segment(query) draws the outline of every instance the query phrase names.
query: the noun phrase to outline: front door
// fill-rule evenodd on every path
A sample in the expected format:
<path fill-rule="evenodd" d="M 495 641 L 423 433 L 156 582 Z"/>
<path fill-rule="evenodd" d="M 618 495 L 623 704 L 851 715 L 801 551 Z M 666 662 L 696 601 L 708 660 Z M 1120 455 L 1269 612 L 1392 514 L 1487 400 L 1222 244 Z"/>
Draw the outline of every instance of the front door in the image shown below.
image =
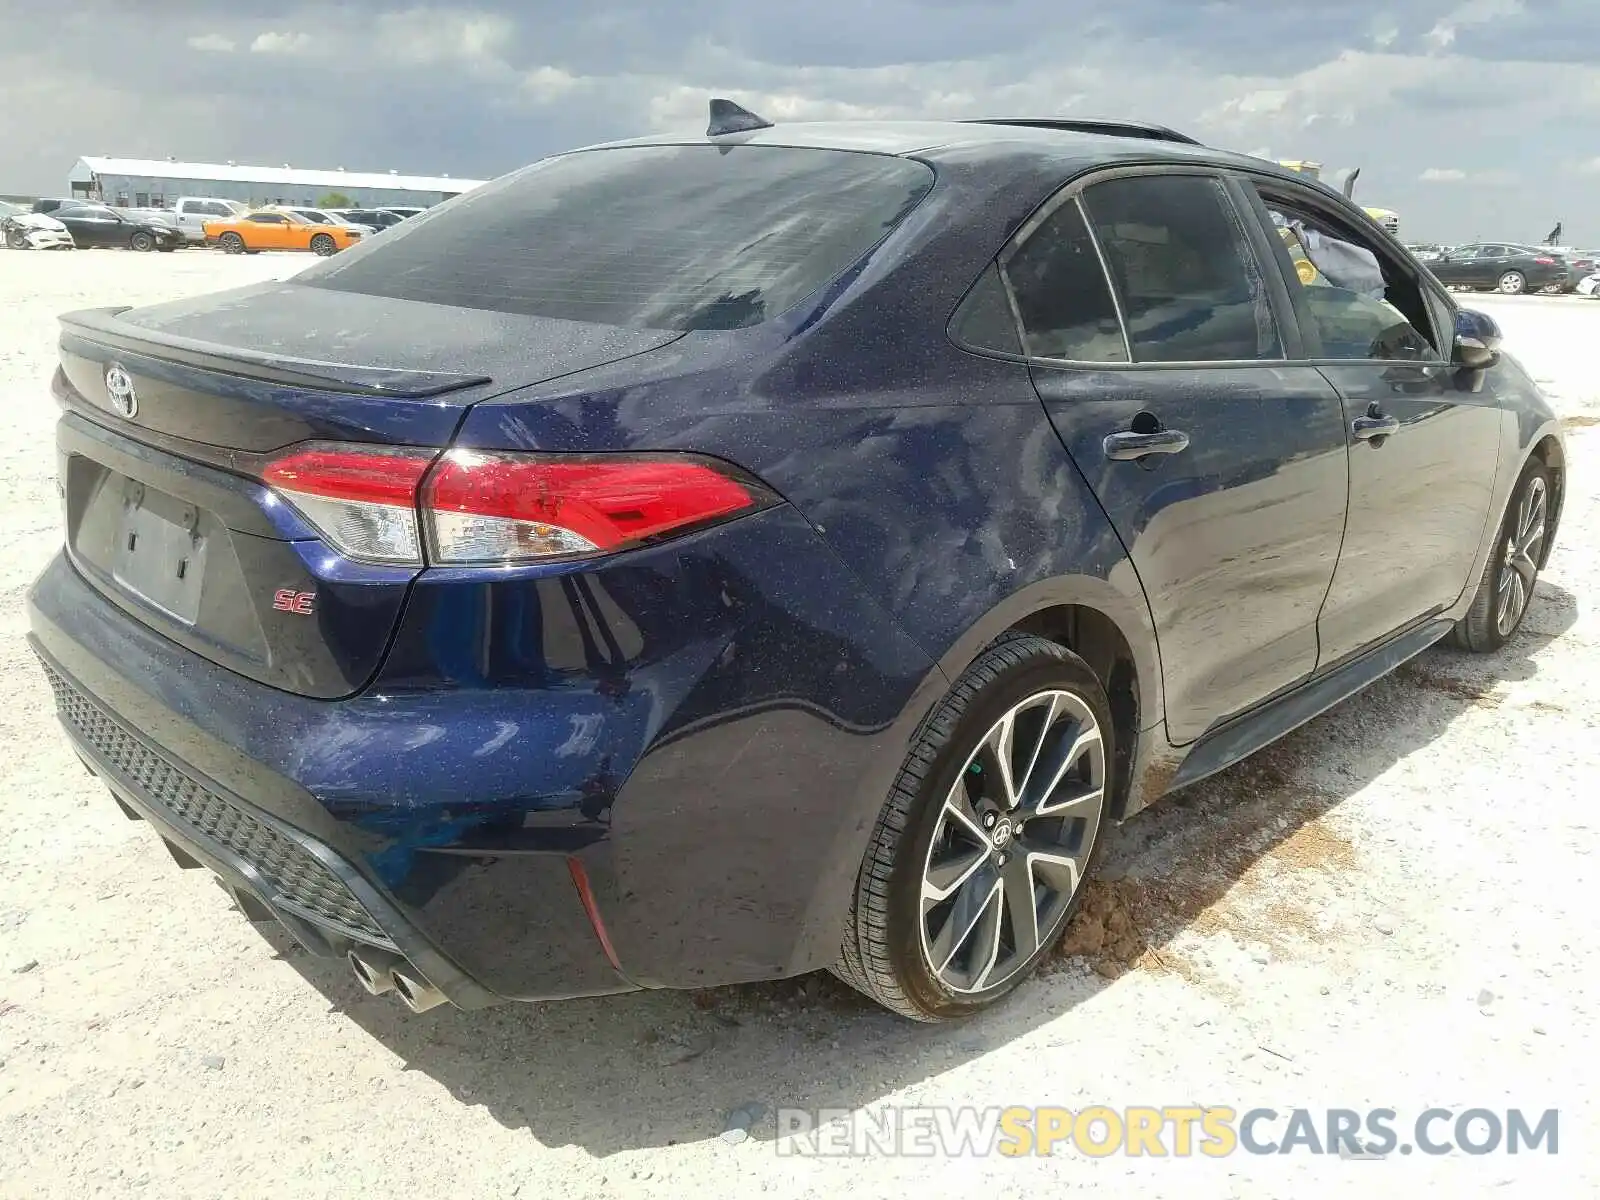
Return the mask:
<path fill-rule="evenodd" d="M 1179 745 L 1312 674 L 1317 660 L 1316 617 L 1333 575 L 1344 525 L 1347 483 L 1342 410 L 1336 391 L 1316 369 L 1287 362 L 1277 311 L 1288 298 L 1261 269 L 1244 222 L 1220 180 L 1205 174 L 1125 173 L 1094 184 L 1063 203 L 1004 260 L 1025 328 L 1035 384 L 1055 428 L 1124 543 L 1144 588 L 1158 635 L 1169 738 Z"/>
<path fill-rule="evenodd" d="M 1285 270 L 1308 355 L 1342 396 L 1349 461 L 1350 501 L 1342 554 L 1319 621 L 1322 668 L 1332 666 L 1389 635 L 1454 604 L 1465 589 L 1489 518 L 1505 417 L 1487 388 L 1474 392 L 1451 363 L 1454 306 L 1419 271 L 1308 192 L 1263 183 L 1260 190 L 1273 221 L 1295 224 L 1312 238 L 1335 239 L 1371 252 L 1383 274 L 1379 288 L 1362 289 L 1360 280 L 1330 278 L 1328 271 Z M 1282 242 L 1286 263 L 1305 256 L 1297 236 Z"/>

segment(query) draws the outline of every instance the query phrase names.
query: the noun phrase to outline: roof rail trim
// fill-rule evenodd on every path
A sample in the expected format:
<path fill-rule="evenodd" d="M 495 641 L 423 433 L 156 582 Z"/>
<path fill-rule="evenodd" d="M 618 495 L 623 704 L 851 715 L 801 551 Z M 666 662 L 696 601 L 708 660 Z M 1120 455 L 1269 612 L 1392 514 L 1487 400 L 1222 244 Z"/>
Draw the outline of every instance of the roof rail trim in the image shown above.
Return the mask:
<path fill-rule="evenodd" d="M 1138 138 L 1199 146 L 1204 145 L 1196 139 L 1164 126 L 1139 122 L 1087 119 L 1055 118 L 1024 118 L 982 118 L 969 120 L 968 123 L 1054 129 L 1066 131 Z"/>

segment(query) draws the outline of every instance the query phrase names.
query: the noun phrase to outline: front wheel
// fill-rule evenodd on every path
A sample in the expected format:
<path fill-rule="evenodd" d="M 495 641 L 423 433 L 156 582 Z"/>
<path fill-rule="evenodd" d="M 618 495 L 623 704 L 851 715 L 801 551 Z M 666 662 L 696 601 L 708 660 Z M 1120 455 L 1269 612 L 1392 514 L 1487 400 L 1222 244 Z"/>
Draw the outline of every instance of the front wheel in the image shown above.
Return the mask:
<path fill-rule="evenodd" d="M 1522 294 L 1526 291 L 1527 283 L 1526 277 L 1519 271 L 1507 271 L 1497 281 L 1497 289 L 1500 293 L 1510 295 Z"/>
<path fill-rule="evenodd" d="M 1109 705 L 1098 679 L 1080 658 L 1050 640 L 1012 633 L 988 649 L 959 679 L 915 739 L 879 817 L 862 866 L 835 973 L 852 986 L 901 1016 L 928 1022 L 968 1017 L 995 1004 L 1021 984 L 1053 946 L 1075 909 L 1100 842 L 1114 748 Z"/>
<path fill-rule="evenodd" d="M 152 251 L 155 247 L 154 238 L 148 233 L 141 231 L 133 234 L 130 240 L 130 246 L 134 251 L 143 253 Z"/>
<path fill-rule="evenodd" d="M 30 248 L 25 235 L 22 231 L 14 229 L 6 232 L 6 244 L 10 249 L 19 250 L 25 250 Z"/>
<path fill-rule="evenodd" d="M 310 249 L 318 256 L 325 257 L 333 255 L 337 251 L 337 246 L 333 238 L 326 234 L 317 234 L 310 240 Z"/>
<path fill-rule="evenodd" d="M 1459 648 L 1480 653 L 1492 653 L 1503 647 L 1518 631 L 1530 607 L 1550 531 L 1552 484 L 1550 472 L 1543 462 L 1534 458 L 1524 469 L 1509 504 L 1497 538 L 1468 613 L 1452 630 L 1451 641 Z"/>

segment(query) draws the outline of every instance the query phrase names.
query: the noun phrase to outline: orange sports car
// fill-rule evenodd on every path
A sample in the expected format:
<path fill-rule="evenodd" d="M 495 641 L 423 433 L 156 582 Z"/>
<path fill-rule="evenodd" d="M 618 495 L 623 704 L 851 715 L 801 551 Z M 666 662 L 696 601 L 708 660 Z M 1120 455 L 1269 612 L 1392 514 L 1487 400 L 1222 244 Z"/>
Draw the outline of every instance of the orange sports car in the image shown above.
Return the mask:
<path fill-rule="evenodd" d="M 359 242 L 361 231 L 346 225 L 314 224 L 292 213 L 262 210 L 231 218 L 205 221 L 203 225 L 206 241 L 220 246 L 229 253 L 255 253 L 262 250 L 308 250 L 321 256 L 328 256 Z"/>

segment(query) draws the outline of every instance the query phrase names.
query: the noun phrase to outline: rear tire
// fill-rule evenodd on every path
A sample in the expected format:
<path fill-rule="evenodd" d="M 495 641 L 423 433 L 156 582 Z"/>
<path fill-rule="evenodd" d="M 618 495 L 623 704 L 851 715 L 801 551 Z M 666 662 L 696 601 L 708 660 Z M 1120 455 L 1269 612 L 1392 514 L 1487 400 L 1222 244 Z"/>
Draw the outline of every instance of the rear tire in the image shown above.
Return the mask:
<path fill-rule="evenodd" d="M 242 236 L 234 232 L 225 232 L 219 239 L 219 244 L 224 251 L 229 254 L 239 254 L 244 252 L 246 247 Z"/>
<path fill-rule="evenodd" d="M 1494 653 L 1506 645 L 1517 633 L 1531 606 L 1539 568 L 1549 538 L 1553 489 L 1550 470 L 1537 458 L 1528 461 L 1513 492 L 1469 612 L 1453 627 L 1449 641 L 1458 648 L 1477 653 Z"/>
<path fill-rule="evenodd" d="M 1496 286 L 1496 290 L 1503 294 L 1512 295 L 1523 294 L 1527 287 L 1527 279 L 1520 271 L 1506 271 L 1499 279 Z"/>
<path fill-rule="evenodd" d="M 959 1019 L 986 1010 L 1022 984 L 1050 951 L 1075 911 L 1101 845 L 1115 748 L 1110 708 L 1099 680 L 1082 660 L 1054 642 L 1013 632 L 995 643 L 974 662 L 921 726 L 878 818 L 859 875 L 834 974 L 901 1017 L 926 1022 Z"/>
<path fill-rule="evenodd" d="M 317 234 L 310 240 L 310 249 L 317 255 L 323 257 L 331 256 L 338 250 L 334 239 L 328 234 Z"/>

